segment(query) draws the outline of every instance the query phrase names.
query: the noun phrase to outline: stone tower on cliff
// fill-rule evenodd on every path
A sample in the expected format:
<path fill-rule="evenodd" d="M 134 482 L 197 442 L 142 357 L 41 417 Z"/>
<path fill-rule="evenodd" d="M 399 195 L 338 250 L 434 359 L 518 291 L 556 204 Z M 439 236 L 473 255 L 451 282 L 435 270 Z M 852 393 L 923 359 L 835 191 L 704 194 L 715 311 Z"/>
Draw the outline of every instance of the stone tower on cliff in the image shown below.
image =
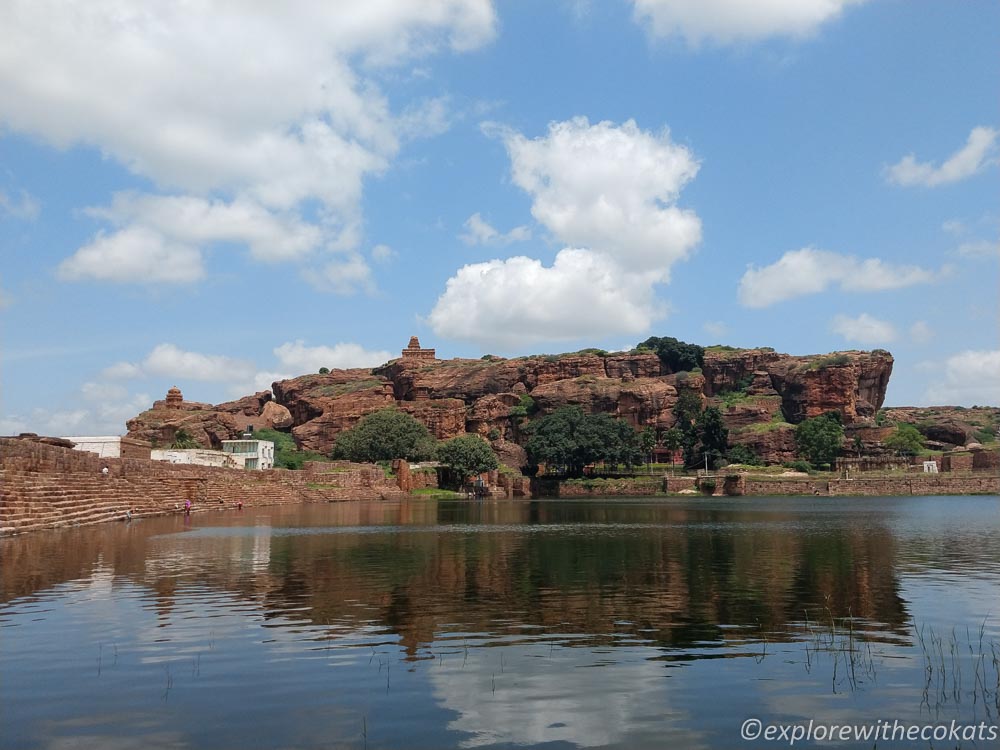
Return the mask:
<path fill-rule="evenodd" d="M 410 362 L 433 363 L 436 359 L 436 352 L 434 348 L 428 349 L 421 348 L 419 340 L 417 336 L 411 336 L 408 346 L 402 350 L 402 360 Z"/>

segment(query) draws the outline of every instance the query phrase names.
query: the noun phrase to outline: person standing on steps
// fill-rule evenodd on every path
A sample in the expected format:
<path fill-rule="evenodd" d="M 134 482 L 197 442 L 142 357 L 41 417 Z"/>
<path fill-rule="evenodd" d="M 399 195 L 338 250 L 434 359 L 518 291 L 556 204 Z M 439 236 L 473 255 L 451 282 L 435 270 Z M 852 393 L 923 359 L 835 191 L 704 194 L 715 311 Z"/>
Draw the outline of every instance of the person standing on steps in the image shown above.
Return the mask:
<path fill-rule="evenodd" d="M 109 475 L 109 469 L 106 465 L 102 467 L 101 472 L 103 479 L 107 479 Z"/>
<path fill-rule="evenodd" d="M 190 499 L 186 499 L 184 507 L 184 512 L 186 516 L 190 516 L 192 504 Z"/>

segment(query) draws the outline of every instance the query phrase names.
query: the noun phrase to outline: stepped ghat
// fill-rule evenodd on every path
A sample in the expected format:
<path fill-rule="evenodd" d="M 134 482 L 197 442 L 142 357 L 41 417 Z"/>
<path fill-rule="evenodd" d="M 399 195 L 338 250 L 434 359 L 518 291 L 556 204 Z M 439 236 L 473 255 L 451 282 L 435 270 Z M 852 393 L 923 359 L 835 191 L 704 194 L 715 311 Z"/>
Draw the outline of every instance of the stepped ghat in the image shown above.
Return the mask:
<path fill-rule="evenodd" d="M 129 458 L 109 458 L 29 439 L 0 438 L 0 486 L 4 487 L 0 509 L 0 535 L 121 520 L 129 510 L 134 518 L 182 512 L 185 501 L 191 500 L 194 511 L 234 508 L 240 502 L 246 507 L 317 502 L 396 499 L 404 497 L 406 492 L 378 466 L 345 462 L 322 464 L 319 470 L 302 471 L 274 470 L 258 472 Z"/>

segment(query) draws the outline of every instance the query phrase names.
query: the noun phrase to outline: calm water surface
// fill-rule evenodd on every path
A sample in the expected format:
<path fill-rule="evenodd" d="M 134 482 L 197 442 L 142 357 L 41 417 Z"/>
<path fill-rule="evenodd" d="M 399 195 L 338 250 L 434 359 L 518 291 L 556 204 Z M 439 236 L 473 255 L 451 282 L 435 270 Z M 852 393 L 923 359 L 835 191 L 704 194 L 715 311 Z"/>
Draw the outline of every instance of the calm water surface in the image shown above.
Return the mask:
<path fill-rule="evenodd" d="M 588 747 L 644 748 L 787 747 L 740 741 L 740 726 L 750 716 L 766 722 L 997 722 L 997 659 L 1000 654 L 1000 501 L 995 497 L 962 498 L 666 500 L 352 503 L 209 513 L 47 533 L 0 541 L 0 745 L 5 748 L 313 748 Z M 934 747 L 997 747 L 997 742 L 951 742 Z M 872 741 L 811 746 L 871 749 Z M 877 743 L 877 747 L 931 747 L 930 743 Z"/>

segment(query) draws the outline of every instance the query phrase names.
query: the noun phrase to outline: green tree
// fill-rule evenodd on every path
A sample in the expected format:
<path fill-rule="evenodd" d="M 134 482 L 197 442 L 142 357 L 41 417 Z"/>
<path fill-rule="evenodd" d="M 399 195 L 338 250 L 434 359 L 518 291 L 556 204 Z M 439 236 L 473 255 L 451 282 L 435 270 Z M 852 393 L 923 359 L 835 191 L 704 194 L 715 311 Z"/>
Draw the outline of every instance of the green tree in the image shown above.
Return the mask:
<path fill-rule="evenodd" d="M 700 458 L 697 452 L 698 438 L 698 428 L 697 423 L 702 410 L 702 404 L 699 395 L 687 388 L 681 388 L 678 399 L 673 408 L 673 413 L 675 417 L 675 426 L 681 433 L 681 447 L 683 451 L 684 465 L 688 467 L 696 466 L 699 462 Z"/>
<path fill-rule="evenodd" d="M 900 454 L 907 455 L 917 455 L 923 448 L 926 440 L 914 425 L 904 423 L 897 426 L 894 432 L 887 437 L 883 442 L 884 446 Z"/>
<path fill-rule="evenodd" d="M 640 432 L 638 437 L 639 447 L 642 453 L 643 460 L 647 463 L 651 462 L 652 452 L 655 447 L 657 442 L 656 438 L 655 431 L 650 428 L 646 428 Z"/>
<path fill-rule="evenodd" d="M 336 439 L 333 454 L 335 458 L 345 458 L 352 461 L 365 462 L 387 461 L 398 458 L 410 460 L 424 460 L 430 458 L 434 451 L 434 441 L 426 427 L 412 416 L 393 407 L 389 407 L 365 416 L 354 427 L 339 434 Z"/>
<path fill-rule="evenodd" d="M 532 462 L 536 465 L 540 463 L 565 471 L 569 476 L 580 477 L 587 465 L 601 461 L 611 464 L 631 466 L 641 460 L 638 433 L 629 425 L 606 414 L 586 415 L 579 406 L 566 406 L 530 424 L 529 430 L 530 436 L 525 447 Z"/>
<path fill-rule="evenodd" d="M 844 432 L 839 413 L 829 412 L 820 416 L 808 419 L 799 424 L 796 429 L 795 438 L 797 451 L 799 455 L 805 458 L 815 467 L 825 464 L 833 464 L 841 450 L 844 437 Z"/>
<path fill-rule="evenodd" d="M 661 439 L 662 444 L 666 449 L 670 451 L 671 461 L 671 468 L 673 471 L 674 465 L 674 453 L 684 445 L 684 433 L 679 427 L 671 427 L 664 432 Z"/>
<path fill-rule="evenodd" d="M 449 468 L 454 473 L 460 484 L 465 484 L 468 478 L 498 468 L 499 463 L 496 455 L 487 442 L 477 435 L 471 434 L 465 434 L 441 443 L 437 449 L 437 460 Z"/>
<path fill-rule="evenodd" d="M 173 449 L 193 449 L 202 447 L 200 443 L 183 427 L 176 431 L 170 447 Z"/>
<path fill-rule="evenodd" d="M 708 407 L 700 415 L 697 421 L 698 448 L 703 462 L 707 456 L 709 468 L 717 468 L 721 461 L 725 456 L 728 445 L 728 430 L 724 425 L 720 410 L 715 407 Z"/>
<path fill-rule="evenodd" d="M 698 345 L 684 342 L 672 337 L 651 337 L 638 345 L 638 347 L 653 350 L 658 356 L 663 364 L 673 373 L 681 371 L 689 371 L 702 366 L 704 359 L 704 348 Z"/>
<path fill-rule="evenodd" d="M 329 374 L 330 370 L 326 367 L 320 367 L 318 371 L 318 374 L 324 375 L 325 374 Z"/>

